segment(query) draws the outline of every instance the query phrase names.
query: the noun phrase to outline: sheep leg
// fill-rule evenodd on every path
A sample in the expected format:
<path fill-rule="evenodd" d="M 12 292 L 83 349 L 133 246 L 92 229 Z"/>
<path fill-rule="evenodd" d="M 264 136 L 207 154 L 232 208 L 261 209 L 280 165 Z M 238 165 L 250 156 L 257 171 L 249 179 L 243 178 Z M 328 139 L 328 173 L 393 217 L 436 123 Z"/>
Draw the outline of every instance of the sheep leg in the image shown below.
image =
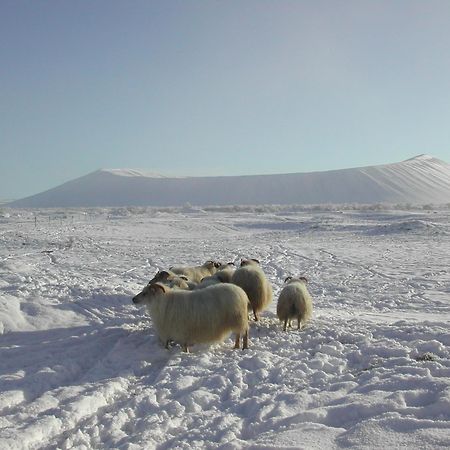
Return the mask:
<path fill-rule="evenodd" d="M 235 344 L 233 348 L 234 349 L 239 349 L 240 347 L 240 334 L 238 333 L 236 333 Z"/>
<path fill-rule="evenodd" d="M 298 322 L 298 325 L 297 330 L 301 330 L 301 317 L 300 314 L 297 318 Z"/>
<path fill-rule="evenodd" d="M 248 339 L 249 329 L 247 328 L 243 337 L 243 350 L 246 349 L 248 349 Z"/>
<path fill-rule="evenodd" d="M 259 321 L 259 318 L 257 313 L 255 309 L 253 309 L 253 310 L 255 321 Z"/>
<path fill-rule="evenodd" d="M 183 347 L 183 351 L 186 353 L 190 353 L 190 352 L 189 348 L 187 344 L 184 344 Z"/>
<path fill-rule="evenodd" d="M 283 332 L 284 331 L 286 331 L 288 319 L 287 318 L 284 322 Z"/>

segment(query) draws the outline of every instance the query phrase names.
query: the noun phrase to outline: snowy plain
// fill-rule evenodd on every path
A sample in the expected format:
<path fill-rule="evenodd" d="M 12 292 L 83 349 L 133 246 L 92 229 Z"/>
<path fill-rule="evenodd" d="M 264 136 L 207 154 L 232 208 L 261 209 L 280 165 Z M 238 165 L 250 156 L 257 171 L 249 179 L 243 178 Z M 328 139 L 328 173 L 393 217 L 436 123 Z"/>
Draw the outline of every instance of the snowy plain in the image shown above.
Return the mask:
<path fill-rule="evenodd" d="M 290 449 L 391 448 L 437 449 L 450 448 L 450 210 L 446 207 L 424 210 L 328 208 L 221 208 L 206 210 L 189 208 L 143 208 L 28 210 L 2 209 L 0 213 L 0 449 L 176 449 Z M 196 345 L 188 355 L 176 345 L 167 350 L 158 342 L 150 318 L 130 301 L 157 271 L 178 263 L 197 264 L 209 259 L 238 262 L 242 256 L 258 258 L 274 288 L 274 300 L 260 323 L 251 322 L 249 350 L 232 350 L 232 337 L 222 344 Z M 277 297 L 287 275 L 306 275 L 314 303 L 314 316 L 304 330 L 283 332 L 275 314 Z"/>

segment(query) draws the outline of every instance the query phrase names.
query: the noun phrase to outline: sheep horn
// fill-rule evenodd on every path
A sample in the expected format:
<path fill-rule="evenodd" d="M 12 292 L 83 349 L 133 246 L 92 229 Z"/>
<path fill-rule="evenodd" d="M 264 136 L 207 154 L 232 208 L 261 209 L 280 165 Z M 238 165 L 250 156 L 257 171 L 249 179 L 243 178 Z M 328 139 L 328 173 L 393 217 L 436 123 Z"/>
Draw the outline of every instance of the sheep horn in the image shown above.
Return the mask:
<path fill-rule="evenodd" d="M 164 284 L 157 283 L 153 283 L 150 288 L 153 293 L 155 293 L 159 290 L 163 291 L 162 292 L 162 293 L 166 293 L 166 286 L 162 285 Z"/>

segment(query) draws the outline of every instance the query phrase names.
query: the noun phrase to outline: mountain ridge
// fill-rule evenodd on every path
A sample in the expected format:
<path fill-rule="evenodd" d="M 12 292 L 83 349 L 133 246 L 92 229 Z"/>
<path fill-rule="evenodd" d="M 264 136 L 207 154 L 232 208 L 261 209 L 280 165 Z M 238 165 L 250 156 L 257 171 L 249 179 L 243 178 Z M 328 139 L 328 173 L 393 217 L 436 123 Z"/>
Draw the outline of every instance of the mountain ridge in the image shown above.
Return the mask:
<path fill-rule="evenodd" d="M 154 172 L 145 169 L 125 168 L 118 169 L 110 168 L 100 168 L 86 175 L 88 175 L 100 172 L 126 176 L 140 176 L 152 178 L 213 178 L 236 177 L 272 176 L 297 174 L 322 173 L 334 172 L 344 170 L 352 170 L 389 166 L 411 162 L 422 161 L 428 161 L 433 160 L 444 164 L 448 164 L 446 162 L 427 154 L 420 154 L 418 155 L 400 162 L 388 163 L 372 166 L 360 166 L 349 168 L 333 169 L 319 170 L 307 172 L 294 172 L 272 173 L 230 175 L 200 175 L 196 176 L 186 175 L 167 175 Z"/>
<path fill-rule="evenodd" d="M 426 154 L 422 154 L 401 162 L 372 166 L 312 172 L 297 172 L 278 174 L 171 177 L 140 169 L 100 169 L 46 191 L 9 203 L 10 207 L 76 207 L 131 206 L 178 206 L 188 203 L 200 206 L 213 205 L 266 204 L 366 203 L 390 203 L 407 202 L 426 203 L 430 202 L 441 203 L 450 201 L 450 164 Z"/>

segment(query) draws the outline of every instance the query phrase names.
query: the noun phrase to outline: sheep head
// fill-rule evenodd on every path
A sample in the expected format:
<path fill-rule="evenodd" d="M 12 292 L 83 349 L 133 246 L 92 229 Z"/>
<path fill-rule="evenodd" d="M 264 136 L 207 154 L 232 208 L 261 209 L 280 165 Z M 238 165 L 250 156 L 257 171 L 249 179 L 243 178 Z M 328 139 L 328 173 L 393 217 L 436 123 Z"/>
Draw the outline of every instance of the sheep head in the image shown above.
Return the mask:
<path fill-rule="evenodd" d="M 309 283 L 308 282 L 307 278 L 303 276 L 301 276 L 297 278 L 291 277 L 293 276 L 288 276 L 284 281 L 284 282 L 290 284 L 288 283 L 295 282 L 301 282 L 305 284 Z"/>
<path fill-rule="evenodd" d="M 157 282 L 159 281 L 163 281 L 167 280 L 170 276 L 170 274 L 168 271 L 162 270 L 163 271 L 158 271 L 154 277 L 150 280 L 148 284 L 152 284 Z"/>
<path fill-rule="evenodd" d="M 241 259 L 241 267 L 248 265 L 260 265 L 260 261 L 256 259 L 252 258 L 253 259 Z"/>
<path fill-rule="evenodd" d="M 155 282 L 157 283 L 150 283 L 146 286 L 144 288 L 141 293 L 135 296 L 132 300 L 134 304 L 150 303 L 154 297 L 164 294 L 168 292 L 169 288 L 163 284 Z"/>

